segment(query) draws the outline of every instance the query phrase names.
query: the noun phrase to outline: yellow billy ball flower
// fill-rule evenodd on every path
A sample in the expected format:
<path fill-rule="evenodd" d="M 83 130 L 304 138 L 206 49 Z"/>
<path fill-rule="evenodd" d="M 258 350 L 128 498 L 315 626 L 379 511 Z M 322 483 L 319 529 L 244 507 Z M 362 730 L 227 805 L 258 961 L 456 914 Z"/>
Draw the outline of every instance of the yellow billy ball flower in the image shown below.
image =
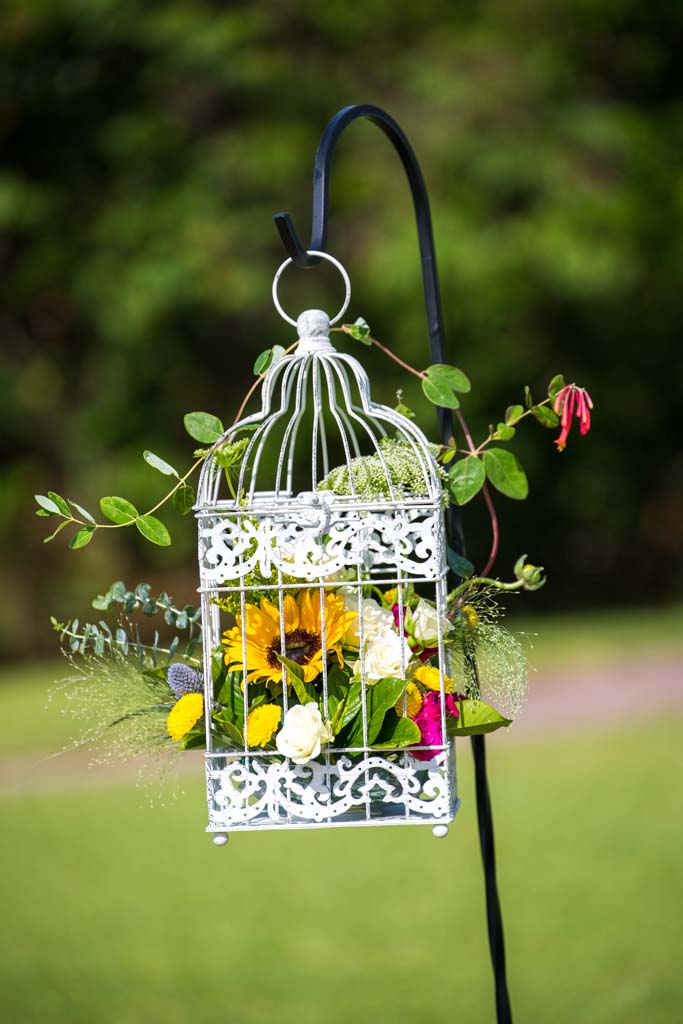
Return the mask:
<path fill-rule="evenodd" d="M 468 627 L 473 628 L 479 625 L 479 616 L 473 605 L 464 605 L 461 610 L 461 613 Z"/>
<path fill-rule="evenodd" d="M 175 740 L 180 740 L 191 730 L 202 717 L 204 700 L 202 693 L 188 693 L 181 697 L 172 708 L 167 720 L 167 730 L 170 737 Z"/>
<path fill-rule="evenodd" d="M 398 588 L 392 588 L 384 592 L 382 599 L 383 606 L 391 610 L 398 602 Z"/>
<path fill-rule="evenodd" d="M 439 670 L 433 666 L 423 665 L 413 671 L 412 678 L 431 690 L 436 691 L 440 691 L 441 687 L 441 678 Z M 454 688 L 453 680 L 445 675 L 444 680 L 444 688 L 446 693 L 451 693 Z"/>
<path fill-rule="evenodd" d="M 414 683 L 409 681 L 404 692 L 405 696 L 405 714 L 409 719 L 414 719 L 421 709 L 423 702 L 422 694 Z M 396 713 L 403 718 L 404 715 L 404 695 L 401 695 L 394 706 Z"/>
<path fill-rule="evenodd" d="M 281 718 L 282 710 L 280 706 L 273 704 L 265 704 L 253 709 L 248 715 L 247 726 L 248 743 L 250 747 L 265 747 L 276 732 Z"/>

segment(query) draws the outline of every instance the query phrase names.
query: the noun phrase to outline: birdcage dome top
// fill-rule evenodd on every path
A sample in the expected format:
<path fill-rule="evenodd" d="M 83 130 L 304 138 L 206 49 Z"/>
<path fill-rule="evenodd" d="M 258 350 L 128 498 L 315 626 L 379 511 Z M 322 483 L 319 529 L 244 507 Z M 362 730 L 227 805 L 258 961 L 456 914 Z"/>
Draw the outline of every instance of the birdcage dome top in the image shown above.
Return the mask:
<path fill-rule="evenodd" d="M 368 376 L 357 358 L 337 350 L 330 338 L 330 318 L 322 309 L 305 310 L 297 319 L 298 346 L 271 365 L 262 382 L 260 411 L 242 419 L 226 430 L 202 469 L 196 508 L 217 507 L 231 509 L 269 506 L 316 495 L 318 502 L 337 506 L 422 505 L 441 501 L 441 480 L 433 449 L 422 432 L 406 415 L 372 400 Z M 226 461 L 233 459 L 231 471 L 226 470 Z"/>

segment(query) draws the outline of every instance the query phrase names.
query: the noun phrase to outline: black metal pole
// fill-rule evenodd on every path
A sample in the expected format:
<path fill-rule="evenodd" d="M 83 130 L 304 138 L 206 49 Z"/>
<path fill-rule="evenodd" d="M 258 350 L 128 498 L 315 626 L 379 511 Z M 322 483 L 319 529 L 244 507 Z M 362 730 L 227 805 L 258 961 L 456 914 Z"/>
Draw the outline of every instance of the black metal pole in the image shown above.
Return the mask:
<path fill-rule="evenodd" d="M 287 252 L 295 264 L 305 269 L 320 263 L 320 257 L 310 256 L 307 250 L 326 251 L 331 163 L 338 140 L 346 127 L 357 119 L 366 118 L 376 124 L 392 142 L 401 160 L 410 185 L 416 218 L 431 355 L 433 362 L 445 362 L 445 341 L 430 208 L 426 187 L 415 153 L 399 125 L 382 109 L 372 105 L 360 104 L 343 108 L 330 121 L 324 131 L 317 151 L 314 165 L 312 229 L 310 245 L 304 249 L 288 212 L 280 212 L 273 217 Z M 503 925 L 496 876 L 494 833 L 486 767 L 485 737 L 472 736 L 479 835 L 485 877 L 488 935 L 495 980 L 497 1024 L 513 1024 L 507 985 Z M 465 550 L 460 509 L 451 504 L 448 511 L 449 544 L 461 555 Z M 453 419 L 451 410 L 438 408 L 440 439 L 446 443 L 453 433 Z"/>

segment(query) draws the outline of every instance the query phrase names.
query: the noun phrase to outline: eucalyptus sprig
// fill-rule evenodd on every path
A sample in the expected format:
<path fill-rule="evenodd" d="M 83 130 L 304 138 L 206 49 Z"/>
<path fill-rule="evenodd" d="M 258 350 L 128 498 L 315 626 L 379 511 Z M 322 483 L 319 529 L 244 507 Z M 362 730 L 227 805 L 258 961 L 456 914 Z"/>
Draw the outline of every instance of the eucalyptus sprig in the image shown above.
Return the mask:
<path fill-rule="evenodd" d="M 60 634 L 60 640 L 65 641 L 73 654 L 93 654 L 99 657 L 106 654 L 126 657 L 133 652 L 141 665 L 151 663 L 155 668 L 161 655 L 169 662 L 175 655 L 190 661 L 201 639 L 201 609 L 188 605 L 181 609 L 176 607 L 171 597 L 164 592 L 154 598 L 149 584 L 141 583 L 129 591 L 122 580 L 111 584 L 106 594 L 97 595 L 92 601 L 92 607 L 99 611 L 108 611 L 120 604 L 122 613 L 129 614 L 140 611 L 149 618 L 162 613 L 165 623 L 176 630 L 186 633 L 184 651 L 180 651 L 181 637 L 174 635 L 168 647 L 159 646 L 159 632 L 155 630 L 152 643 L 141 642 L 137 625 L 124 624 L 121 620 L 112 628 L 106 620 L 81 623 L 78 618 L 64 622 L 51 618 L 53 629 Z"/>

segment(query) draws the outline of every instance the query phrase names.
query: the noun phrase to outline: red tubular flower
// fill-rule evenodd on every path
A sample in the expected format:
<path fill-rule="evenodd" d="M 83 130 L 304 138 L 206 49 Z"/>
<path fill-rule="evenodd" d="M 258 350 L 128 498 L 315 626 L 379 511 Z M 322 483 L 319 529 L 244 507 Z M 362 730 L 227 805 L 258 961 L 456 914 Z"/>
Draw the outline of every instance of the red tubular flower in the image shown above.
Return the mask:
<path fill-rule="evenodd" d="M 590 411 L 593 407 L 593 403 L 586 389 L 581 388 L 574 384 L 570 384 L 563 387 L 556 396 L 553 409 L 560 418 L 561 433 L 555 442 L 559 451 L 564 450 L 571 427 L 572 418 L 575 411 L 580 423 L 580 434 L 584 435 L 589 431 L 591 423 Z"/>

